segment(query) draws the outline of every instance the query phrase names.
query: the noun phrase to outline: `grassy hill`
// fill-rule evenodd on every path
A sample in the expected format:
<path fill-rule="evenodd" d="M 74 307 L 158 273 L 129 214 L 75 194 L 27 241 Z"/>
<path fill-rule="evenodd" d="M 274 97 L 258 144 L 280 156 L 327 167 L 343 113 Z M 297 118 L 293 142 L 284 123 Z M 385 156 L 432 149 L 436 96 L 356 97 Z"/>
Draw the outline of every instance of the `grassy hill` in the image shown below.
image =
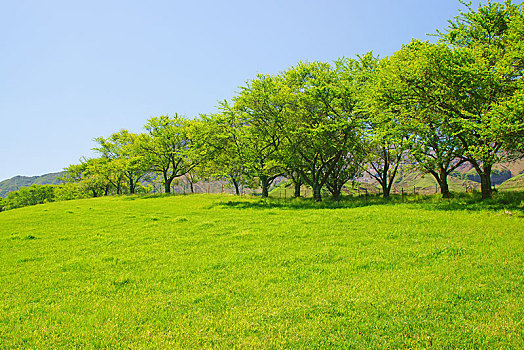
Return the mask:
<path fill-rule="evenodd" d="M 451 201 L 413 197 L 409 202 L 396 204 L 371 197 L 366 203 L 355 199 L 339 203 L 326 202 L 262 200 L 222 195 L 110 197 L 44 204 L 0 213 L 0 348 L 362 348 L 524 348 L 524 288 L 524 255 L 523 195 L 514 192 L 501 199 L 475 204 L 469 196 L 459 196 Z"/>
<path fill-rule="evenodd" d="M 33 184 L 46 185 L 50 184 L 53 185 L 59 184 L 61 182 L 57 179 L 64 174 L 62 172 L 55 173 L 51 173 L 39 176 L 28 177 L 26 176 L 16 176 L 10 179 L 5 180 L 0 182 L 0 197 L 6 197 L 9 192 L 15 191 L 22 187 L 26 187 Z"/>
<path fill-rule="evenodd" d="M 516 176 L 507 180 L 498 187 L 499 190 L 504 191 L 524 191 L 524 174 L 523 174 Z"/>

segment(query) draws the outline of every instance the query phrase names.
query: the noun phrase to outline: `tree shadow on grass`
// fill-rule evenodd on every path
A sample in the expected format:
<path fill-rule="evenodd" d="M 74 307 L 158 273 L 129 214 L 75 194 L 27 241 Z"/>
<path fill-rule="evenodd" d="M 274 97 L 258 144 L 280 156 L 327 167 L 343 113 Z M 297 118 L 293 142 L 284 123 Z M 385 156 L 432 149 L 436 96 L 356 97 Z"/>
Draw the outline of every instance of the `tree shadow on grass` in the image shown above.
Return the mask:
<path fill-rule="evenodd" d="M 242 209 L 276 209 L 300 210 L 323 209 L 341 209 L 388 205 L 409 205 L 421 209 L 430 210 L 453 211 L 504 211 L 509 215 L 515 214 L 520 217 L 524 217 L 524 192 L 503 192 L 499 193 L 495 193 L 492 199 L 482 200 L 479 193 L 460 193 L 449 199 L 443 198 L 439 195 L 393 195 L 389 198 L 385 199 L 377 195 L 354 197 L 343 197 L 338 201 L 331 198 L 327 198 L 321 202 L 316 202 L 309 198 L 283 199 L 242 199 L 223 201 L 214 204 L 215 207 Z"/>
<path fill-rule="evenodd" d="M 424 208 L 430 210 L 457 211 L 504 211 L 506 214 L 511 215 L 515 214 L 516 216 L 524 218 L 524 192 L 513 191 L 515 192 L 497 192 L 493 194 L 493 198 L 483 200 L 480 193 L 462 193 L 456 194 L 453 198 L 449 199 L 439 198 L 441 199 L 417 203 L 420 208 Z"/>
<path fill-rule="evenodd" d="M 147 194 L 139 194 L 127 195 L 123 196 L 123 199 L 126 200 L 132 201 L 140 199 L 151 199 L 167 197 L 180 196 L 182 196 L 182 194 L 174 193 L 151 193 Z"/>
<path fill-rule="evenodd" d="M 224 201 L 213 204 L 219 207 L 241 209 L 281 209 L 300 210 L 323 209 L 339 209 L 365 207 L 367 206 L 391 204 L 393 201 L 390 199 L 384 199 L 378 196 L 358 197 L 351 197 L 347 196 L 337 200 L 330 198 L 323 199 L 321 202 L 317 202 L 310 198 L 277 199 L 273 198 L 259 199 L 243 199 Z"/>

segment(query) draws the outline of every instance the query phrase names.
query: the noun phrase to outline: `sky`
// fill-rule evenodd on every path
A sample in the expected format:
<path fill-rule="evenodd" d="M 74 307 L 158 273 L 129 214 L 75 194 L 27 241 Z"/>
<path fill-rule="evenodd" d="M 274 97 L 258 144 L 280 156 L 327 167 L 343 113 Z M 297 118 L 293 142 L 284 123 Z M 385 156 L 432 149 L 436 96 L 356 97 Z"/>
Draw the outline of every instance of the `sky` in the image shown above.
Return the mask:
<path fill-rule="evenodd" d="M 139 1 L 127 0 L 53 1 L 0 0 L 0 181 L 18 175 L 32 176 L 59 171 L 71 164 L 78 163 L 82 156 L 93 157 L 94 137 L 109 135 L 122 129 L 139 132 L 150 117 L 177 113 L 190 118 L 203 114 L 216 112 L 218 102 L 233 97 L 240 87 L 259 73 L 276 74 L 301 61 L 333 61 L 341 57 L 352 57 L 372 51 L 382 57 L 389 56 L 413 38 L 435 41 L 426 35 L 447 27 L 447 20 L 453 18 L 463 7 L 458 0 L 303 0 L 255 1 L 245 0 Z"/>

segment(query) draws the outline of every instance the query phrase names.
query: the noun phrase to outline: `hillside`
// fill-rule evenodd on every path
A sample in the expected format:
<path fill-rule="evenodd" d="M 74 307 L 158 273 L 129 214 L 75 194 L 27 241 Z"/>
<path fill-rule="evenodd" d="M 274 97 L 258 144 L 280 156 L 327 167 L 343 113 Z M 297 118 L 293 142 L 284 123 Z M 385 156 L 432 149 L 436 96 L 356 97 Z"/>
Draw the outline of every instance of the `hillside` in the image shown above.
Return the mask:
<path fill-rule="evenodd" d="M 511 178 L 507 180 L 498 187 L 499 190 L 504 191 L 524 191 L 524 174 L 522 174 Z"/>
<path fill-rule="evenodd" d="M 354 199 L 340 204 L 331 202 L 261 200 L 223 195 L 161 196 L 156 195 L 109 197 L 50 203 L 0 213 L 0 348 L 287 348 L 524 348 L 524 331 L 521 322 L 524 317 L 523 275 L 524 255 L 523 199 L 519 192 L 503 200 L 474 204 L 465 196 L 451 200 L 392 204 L 374 197 L 365 202 Z"/>
<path fill-rule="evenodd" d="M 0 182 L 0 197 L 6 197 L 9 192 L 15 191 L 22 187 L 26 187 L 34 184 L 45 185 L 50 184 L 55 185 L 61 182 L 57 179 L 64 174 L 63 172 L 58 172 L 54 173 L 51 173 L 39 176 L 34 176 L 30 177 L 24 176 L 17 176 Z"/>

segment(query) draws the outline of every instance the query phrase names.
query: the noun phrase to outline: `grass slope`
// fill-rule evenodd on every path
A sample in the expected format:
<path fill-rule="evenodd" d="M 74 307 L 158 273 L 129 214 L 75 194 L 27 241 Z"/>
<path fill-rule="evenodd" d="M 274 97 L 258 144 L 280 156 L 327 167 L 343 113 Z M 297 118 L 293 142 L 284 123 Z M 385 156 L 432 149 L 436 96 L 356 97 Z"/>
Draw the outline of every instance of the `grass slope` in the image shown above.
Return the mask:
<path fill-rule="evenodd" d="M 111 197 L 39 205 L 0 213 L 0 348 L 265 348 L 524 348 L 524 286 L 524 225 L 522 201 L 505 210 L 503 205 L 465 207 L 460 197 L 454 202 L 422 202 L 400 204 L 349 202 L 338 208 L 332 203 L 315 204 L 305 201 L 284 202 L 211 195 Z"/>
<path fill-rule="evenodd" d="M 524 189 L 524 174 L 521 174 L 507 180 L 498 187 L 499 190 L 504 191 L 523 191 Z"/>

